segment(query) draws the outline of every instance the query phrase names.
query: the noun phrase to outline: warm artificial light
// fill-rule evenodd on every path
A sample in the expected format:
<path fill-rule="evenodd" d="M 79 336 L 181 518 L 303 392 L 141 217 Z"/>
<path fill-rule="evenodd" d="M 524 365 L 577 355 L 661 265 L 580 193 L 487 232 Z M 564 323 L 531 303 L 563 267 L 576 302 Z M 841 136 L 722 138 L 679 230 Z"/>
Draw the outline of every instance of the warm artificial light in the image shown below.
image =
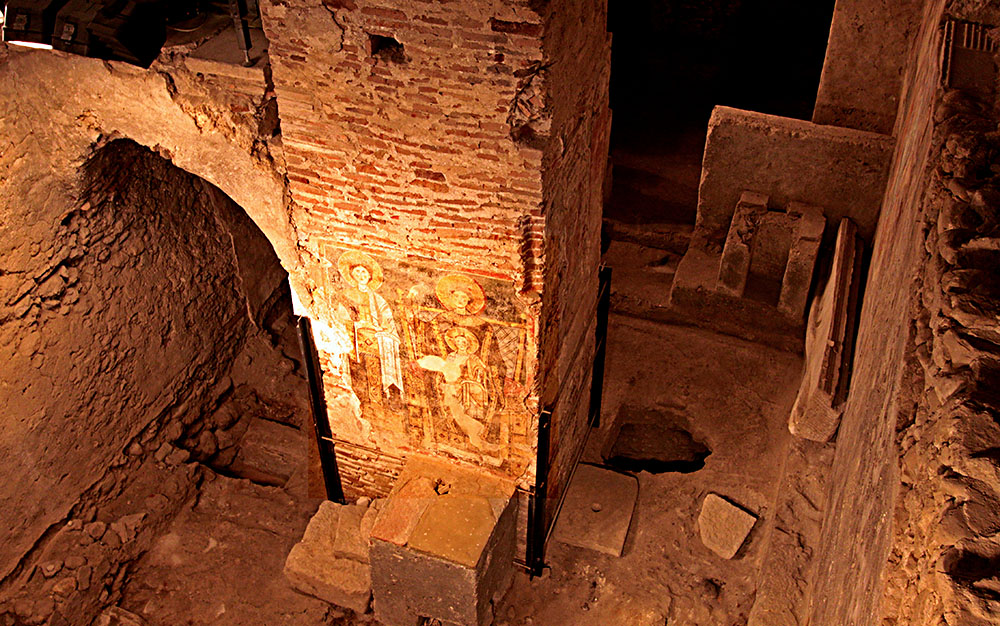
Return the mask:
<path fill-rule="evenodd" d="M 39 49 L 52 50 L 53 46 L 49 44 L 36 42 L 22 41 L 6 41 L 6 43 L 26 47 Z"/>

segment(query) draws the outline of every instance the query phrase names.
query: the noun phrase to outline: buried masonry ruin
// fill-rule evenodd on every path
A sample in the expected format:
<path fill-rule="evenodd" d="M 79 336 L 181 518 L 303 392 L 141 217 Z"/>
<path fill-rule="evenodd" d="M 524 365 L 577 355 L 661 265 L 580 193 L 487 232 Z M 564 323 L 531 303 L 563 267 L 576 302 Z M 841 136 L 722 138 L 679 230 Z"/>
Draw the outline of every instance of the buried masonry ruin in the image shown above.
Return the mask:
<path fill-rule="evenodd" d="M 648 103 L 620 94 L 612 117 L 617 45 L 634 31 L 615 31 L 616 0 L 276 0 L 168 3 L 11 0 L 5 6 L 0 74 L 0 465 L 9 477 L 1 491 L 0 624 L 466 624 L 1000 624 L 1000 511 L 997 289 L 1000 158 L 997 49 L 1000 7 L 975 0 L 838 1 L 816 18 L 828 38 L 808 120 L 714 103 L 697 122 L 696 163 L 681 163 L 681 146 L 613 143 L 614 128 L 669 126 L 671 115 L 628 118 Z M 649 20 L 724 41 L 713 23 L 756 11 L 750 1 L 699 3 L 648 0 Z M 676 208 L 629 222 L 620 203 L 667 206 L 686 184 L 693 192 Z M 651 58 L 671 51 L 648 41 Z"/>

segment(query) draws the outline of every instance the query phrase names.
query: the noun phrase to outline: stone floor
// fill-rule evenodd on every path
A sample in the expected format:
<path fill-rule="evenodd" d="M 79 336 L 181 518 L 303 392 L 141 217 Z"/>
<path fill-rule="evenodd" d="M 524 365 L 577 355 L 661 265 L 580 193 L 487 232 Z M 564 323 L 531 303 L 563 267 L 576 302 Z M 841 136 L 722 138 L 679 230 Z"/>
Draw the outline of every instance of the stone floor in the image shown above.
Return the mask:
<path fill-rule="evenodd" d="M 257 485 L 247 480 L 216 476 L 203 484 L 198 500 L 189 504 L 174 521 L 168 532 L 161 536 L 129 574 L 121 607 L 141 617 L 151 626 L 189 624 L 260 626 L 330 624 L 341 612 L 320 601 L 294 592 L 281 574 L 285 559 L 292 546 L 299 540 L 318 503 L 291 496 L 282 489 Z"/>
<path fill-rule="evenodd" d="M 595 432 L 585 460 L 599 462 L 605 439 L 615 432 L 614 417 L 641 408 L 686 416 L 692 434 L 712 450 L 703 469 L 690 473 L 640 473 L 638 502 L 623 556 L 619 558 L 551 542 L 546 560 L 552 568 L 546 576 L 532 581 L 520 576 L 499 613 L 498 624 L 592 625 L 627 624 L 635 626 L 745 624 L 753 603 L 756 574 L 763 558 L 762 544 L 774 512 L 785 452 L 790 440 L 785 423 L 795 393 L 801 361 L 795 355 L 702 331 L 613 315 L 611 326 L 603 429 Z M 705 494 L 717 492 L 761 517 L 744 547 L 734 560 L 723 560 L 701 544 L 695 525 Z"/>

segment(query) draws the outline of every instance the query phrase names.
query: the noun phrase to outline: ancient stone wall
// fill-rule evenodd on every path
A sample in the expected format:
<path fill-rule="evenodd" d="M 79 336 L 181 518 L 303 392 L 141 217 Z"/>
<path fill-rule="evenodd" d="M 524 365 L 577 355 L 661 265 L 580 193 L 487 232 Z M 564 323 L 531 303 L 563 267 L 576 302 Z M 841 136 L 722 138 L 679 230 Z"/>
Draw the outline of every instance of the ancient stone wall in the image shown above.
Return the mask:
<path fill-rule="evenodd" d="M 914 310 L 896 436 L 900 446 L 900 489 L 895 506 L 893 543 L 883 601 L 884 616 L 896 624 L 938 624 L 943 616 L 948 624 L 999 624 L 996 574 L 1000 556 L 993 538 L 1000 529 L 1000 476 L 997 465 L 1000 442 L 998 385 L 1000 381 L 999 338 L 995 315 L 998 299 L 995 233 L 1000 215 L 1000 197 L 991 167 L 1000 160 L 995 118 L 959 91 L 946 92 L 938 110 L 952 112 L 935 130 L 934 162 L 938 167 L 928 186 L 929 193 L 923 208 L 924 246 L 917 286 L 921 289 Z"/>
<path fill-rule="evenodd" d="M 1000 559 L 995 533 L 1000 532 L 1000 429 L 997 422 L 1000 415 L 1000 346 L 997 231 L 1000 226 L 1000 139 L 997 134 L 996 69 L 987 67 L 982 84 L 992 87 L 991 93 L 946 88 L 940 92 L 935 111 L 931 170 L 921 214 L 922 242 L 903 381 L 895 426 L 900 455 L 900 485 L 894 512 L 894 530 L 882 606 L 885 624 L 1000 624 L 1000 587 L 996 578 Z M 1000 12 L 983 4 L 951 3 L 946 15 L 961 21 L 976 20 L 994 27 L 1000 19 Z M 962 59 L 954 56 L 952 70 L 957 73 Z"/>
<path fill-rule="evenodd" d="M 894 434 L 905 347 L 909 329 L 914 277 L 918 266 L 921 238 L 919 212 L 926 185 L 934 99 L 939 80 L 938 65 L 943 0 L 926 2 L 919 36 L 909 56 L 895 133 L 896 146 L 873 248 L 871 264 L 864 293 L 850 390 L 838 435 L 832 474 L 833 480 L 817 558 L 817 574 L 812 586 L 811 621 L 816 624 L 877 624 L 880 592 L 892 538 L 892 515 L 899 478 Z"/>
<path fill-rule="evenodd" d="M 255 285 L 249 276 L 241 278 L 228 225 L 239 208 L 216 197 L 219 192 L 146 149 L 128 141 L 115 141 L 100 149 L 84 167 L 77 206 L 39 205 L 24 197 L 19 207 L 8 205 L 7 217 L 23 210 L 50 231 L 43 244 L 16 239 L 16 233 L 6 233 L 2 241 L 13 249 L 4 268 L 2 323 L 4 420 L 0 424 L 0 452 L 7 475 L 0 497 L 5 510 L 13 512 L 0 556 L 5 586 L 0 592 L 0 609 L 37 624 L 54 612 L 70 623 L 86 623 L 119 586 L 125 567 L 149 542 L 148 530 L 165 521 L 192 492 L 199 472 L 194 466 L 178 467 L 190 454 L 172 445 L 212 430 L 205 422 L 230 384 L 226 376 L 251 327 L 243 287 Z"/>
<path fill-rule="evenodd" d="M 126 137 L 160 152 L 176 165 L 205 179 L 238 203 L 265 234 L 293 281 L 305 285 L 293 225 L 287 212 L 280 139 L 272 138 L 273 124 L 264 123 L 268 107 L 267 86 L 263 73 L 257 77 L 256 94 L 244 75 L 239 79 L 206 76 L 187 69 L 182 56 L 175 58 L 168 53 L 149 70 L 51 51 L 36 51 L 2 45 L 0 49 L 0 76 L 4 78 L 0 94 L 5 113 L 0 133 L 4 146 L 1 165 L 7 173 L 8 198 L 35 197 L 33 187 L 72 201 L 79 168 L 92 151 L 92 145 L 101 137 Z M 43 171 L 33 170 L 42 152 L 49 167 Z M 307 296 L 310 292 L 303 286 L 300 290 Z"/>
<path fill-rule="evenodd" d="M 920 25 L 923 0 L 838 0 L 835 7 L 828 42 L 825 62 L 812 119 L 815 123 L 832 125 L 885 134 L 892 132 L 900 100 L 900 93 L 911 41 Z"/>

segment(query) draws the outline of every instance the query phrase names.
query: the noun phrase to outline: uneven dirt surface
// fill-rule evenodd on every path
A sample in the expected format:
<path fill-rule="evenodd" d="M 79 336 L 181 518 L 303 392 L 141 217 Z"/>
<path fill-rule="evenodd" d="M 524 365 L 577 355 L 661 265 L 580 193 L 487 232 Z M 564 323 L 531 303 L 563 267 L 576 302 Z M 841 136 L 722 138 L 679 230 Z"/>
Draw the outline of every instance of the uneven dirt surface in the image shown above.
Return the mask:
<path fill-rule="evenodd" d="M 703 469 L 690 473 L 638 473 L 639 497 L 623 556 L 617 558 L 551 541 L 546 560 L 550 567 L 543 577 L 531 580 L 521 574 L 496 611 L 497 625 L 745 625 L 755 598 L 755 583 L 777 507 L 777 493 L 790 440 L 785 422 L 798 382 L 799 356 L 699 330 L 612 315 L 602 428 L 593 432 L 584 461 L 600 464 L 611 449 L 621 418 L 634 422 L 639 415 L 668 416 L 712 450 Z M 146 620 L 150 626 L 184 624 L 281 625 L 376 624 L 370 613 L 361 617 L 291 590 L 282 573 L 285 557 L 302 533 L 318 502 L 304 497 L 301 477 L 293 478 L 286 489 L 264 487 L 242 479 L 215 476 L 204 483 L 198 500 L 187 506 L 130 573 L 120 606 Z M 700 542 L 697 521 L 703 499 L 710 491 L 726 497 L 760 517 L 745 545 L 731 562 L 718 557 Z"/>
<path fill-rule="evenodd" d="M 302 533 L 318 502 L 294 498 L 281 489 L 260 486 L 248 481 L 215 475 L 214 479 L 204 484 L 197 502 L 182 510 L 166 533 L 160 536 L 130 574 L 121 606 L 146 620 L 149 625 L 205 624 L 253 626 L 330 624 L 338 612 L 323 602 L 292 591 L 282 573 L 285 557 Z"/>
<path fill-rule="evenodd" d="M 602 429 L 593 433 L 586 461 L 599 462 L 616 430 L 616 417 L 643 409 L 685 418 L 692 434 L 712 450 L 703 469 L 692 473 L 639 473 L 639 500 L 621 559 L 552 542 L 546 558 L 551 568 L 543 577 L 531 581 L 520 575 L 497 613 L 497 624 L 592 625 L 745 625 L 755 596 L 755 579 L 764 554 L 764 543 L 776 511 L 776 496 L 790 439 L 785 422 L 796 390 L 801 364 L 798 356 L 704 331 L 612 316 Z M 704 496 L 713 491 L 750 510 L 760 518 L 742 549 L 731 562 L 718 557 L 701 543 L 696 523 Z"/>

